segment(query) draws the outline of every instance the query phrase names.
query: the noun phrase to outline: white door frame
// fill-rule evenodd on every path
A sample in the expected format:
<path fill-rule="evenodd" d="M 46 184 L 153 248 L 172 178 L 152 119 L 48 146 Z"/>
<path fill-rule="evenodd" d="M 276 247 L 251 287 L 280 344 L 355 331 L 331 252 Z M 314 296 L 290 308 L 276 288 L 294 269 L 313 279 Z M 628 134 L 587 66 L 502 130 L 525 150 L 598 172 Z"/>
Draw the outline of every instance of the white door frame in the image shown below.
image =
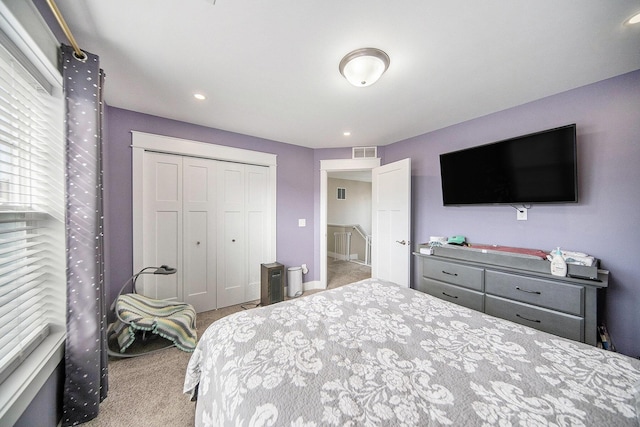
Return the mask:
<path fill-rule="evenodd" d="M 142 226 L 143 216 L 142 196 L 144 156 L 145 151 L 149 151 L 227 161 L 268 167 L 269 181 L 269 200 L 271 201 L 269 209 L 269 226 L 267 231 L 268 247 L 270 259 L 277 259 L 276 248 L 276 181 L 277 155 L 202 142 L 136 131 L 132 131 L 132 194 L 133 224 L 133 274 L 144 267 L 143 262 L 143 230 Z"/>
<path fill-rule="evenodd" d="M 326 289 L 327 285 L 327 229 L 328 223 L 327 219 L 328 193 L 328 172 L 341 171 L 371 171 L 372 169 L 380 166 L 380 158 L 368 158 L 364 159 L 346 159 L 324 160 L 320 160 L 320 223 L 319 227 L 320 245 L 320 289 Z"/>

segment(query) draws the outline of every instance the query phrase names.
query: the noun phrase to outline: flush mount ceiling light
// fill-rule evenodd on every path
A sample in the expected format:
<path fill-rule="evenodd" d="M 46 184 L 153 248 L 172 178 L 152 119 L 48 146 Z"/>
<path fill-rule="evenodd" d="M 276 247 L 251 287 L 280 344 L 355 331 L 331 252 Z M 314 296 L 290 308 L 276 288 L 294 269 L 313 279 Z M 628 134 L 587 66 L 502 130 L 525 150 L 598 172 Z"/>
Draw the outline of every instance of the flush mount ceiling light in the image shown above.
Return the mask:
<path fill-rule="evenodd" d="M 629 18 L 625 23 L 628 25 L 632 25 L 640 23 L 640 11 Z"/>
<path fill-rule="evenodd" d="M 388 68 L 390 61 L 389 57 L 386 53 L 379 49 L 373 48 L 361 48 L 348 53 L 341 61 L 339 65 L 340 73 L 353 85 L 359 87 L 365 87 L 371 85 L 377 81 Z"/>

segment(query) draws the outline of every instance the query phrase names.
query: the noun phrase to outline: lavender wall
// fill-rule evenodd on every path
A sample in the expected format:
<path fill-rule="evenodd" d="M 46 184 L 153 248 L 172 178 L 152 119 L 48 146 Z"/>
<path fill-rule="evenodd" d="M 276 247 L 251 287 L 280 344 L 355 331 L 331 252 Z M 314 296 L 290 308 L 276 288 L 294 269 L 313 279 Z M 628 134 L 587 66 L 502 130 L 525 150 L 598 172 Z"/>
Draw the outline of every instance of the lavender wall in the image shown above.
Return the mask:
<path fill-rule="evenodd" d="M 640 70 L 624 75 L 393 144 L 385 147 L 383 164 L 411 156 L 412 161 L 413 241 L 417 243 L 427 241 L 430 235 L 464 235 L 472 242 L 545 249 L 561 248 L 589 253 L 601 259 L 602 268 L 610 270 L 610 283 L 606 294 L 605 321 L 619 351 L 632 356 L 640 355 L 638 332 L 640 326 L 640 201 Z M 516 221 L 515 209 L 508 206 L 446 207 L 442 205 L 438 154 L 571 123 L 577 123 L 579 175 L 579 204 L 535 205 L 528 211 L 528 221 Z M 413 268 L 414 281 L 417 277 L 417 269 Z"/>
<path fill-rule="evenodd" d="M 59 364 L 17 421 L 12 427 L 32 427 L 36 426 L 43 427 L 55 427 L 59 425 L 62 415 L 65 364 L 63 359 Z"/>
<path fill-rule="evenodd" d="M 379 153 L 385 164 L 408 156 L 412 158 L 413 202 L 413 242 L 426 241 L 430 235 L 464 234 L 472 242 L 550 249 L 557 246 L 589 253 L 602 259 L 602 267 L 611 270 L 610 288 L 607 292 L 605 319 L 619 350 L 625 354 L 638 355 L 640 351 L 634 332 L 640 328 L 640 317 L 636 313 L 640 298 L 640 268 L 634 259 L 638 251 L 637 228 L 640 223 L 640 204 L 637 187 L 640 182 L 640 143 L 640 71 L 631 73 L 380 148 Z M 310 270 L 304 281 L 319 280 L 319 230 L 314 224 L 319 224 L 319 163 L 325 159 L 350 158 L 350 149 L 327 149 L 313 150 L 109 107 L 107 111 L 107 219 L 109 243 L 110 296 L 114 296 L 117 289 L 131 274 L 131 130 L 136 130 L 278 154 L 277 236 L 278 260 L 286 265 L 308 264 Z M 535 205 L 529 212 L 529 221 L 516 221 L 514 208 L 506 206 L 442 207 L 438 158 L 440 153 L 490 142 L 569 123 L 577 123 L 578 133 L 580 203 L 564 205 Z M 307 218 L 307 228 L 297 227 L 297 218 Z M 419 274 L 414 266 L 413 277 Z"/>
<path fill-rule="evenodd" d="M 277 154 L 277 242 L 277 261 L 287 266 L 298 266 L 305 262 L 311 271 L 304 278 L 307 282 L 316 275 L 313 262 L 314 226 L 313 172 L 314 164 L 313 150 L 305 148 L 148 115 L 107 106 L 106 110 L 105 145 L 106 231 L 108 242 L 107 266 L 109 277 L 109 301 L 113 300 L 122 284 L 132 275 L 132 184 L 131 131 L 133 130 L 269 153 Z M 307 227 L 298 227 L 299 218 L 307 219 Z"/>

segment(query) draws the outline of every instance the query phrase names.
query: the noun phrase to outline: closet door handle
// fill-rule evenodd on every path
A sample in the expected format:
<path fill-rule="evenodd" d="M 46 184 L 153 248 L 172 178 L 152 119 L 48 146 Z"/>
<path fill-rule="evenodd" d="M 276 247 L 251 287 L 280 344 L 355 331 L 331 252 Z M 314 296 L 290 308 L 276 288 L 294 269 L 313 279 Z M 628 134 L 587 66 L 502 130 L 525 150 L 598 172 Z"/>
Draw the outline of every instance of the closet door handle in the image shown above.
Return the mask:
<path fill-rule="evenodd" d="M 519 287 L 516 286 L 515 290 L 521 291 L 527 293 L 540 295 L 542 293 L 539 291 L 534 291 L 523 289 Z"/>

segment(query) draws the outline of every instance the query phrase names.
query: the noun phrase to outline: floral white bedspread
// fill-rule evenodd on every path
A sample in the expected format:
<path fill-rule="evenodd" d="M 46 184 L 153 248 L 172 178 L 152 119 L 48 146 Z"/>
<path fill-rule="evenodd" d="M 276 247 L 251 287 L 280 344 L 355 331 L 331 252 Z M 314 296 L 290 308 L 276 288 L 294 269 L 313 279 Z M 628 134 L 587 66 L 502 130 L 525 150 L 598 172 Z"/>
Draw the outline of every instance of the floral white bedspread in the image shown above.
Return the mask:
<path fill-rule="evenodd" d="M 196 426 L 387 426 L 391 425 L 516 426 L 637 426 L 635 385 L 640 383 L 640 361 L 628 357 L 564 339 L 461 307 L 416 291 L 378 280 L 370 279 L 336 289 L 228 316 L 212 324 L 202 336 L 188 366 L 184 388 L 186 394 L 197 389 Z"/>

